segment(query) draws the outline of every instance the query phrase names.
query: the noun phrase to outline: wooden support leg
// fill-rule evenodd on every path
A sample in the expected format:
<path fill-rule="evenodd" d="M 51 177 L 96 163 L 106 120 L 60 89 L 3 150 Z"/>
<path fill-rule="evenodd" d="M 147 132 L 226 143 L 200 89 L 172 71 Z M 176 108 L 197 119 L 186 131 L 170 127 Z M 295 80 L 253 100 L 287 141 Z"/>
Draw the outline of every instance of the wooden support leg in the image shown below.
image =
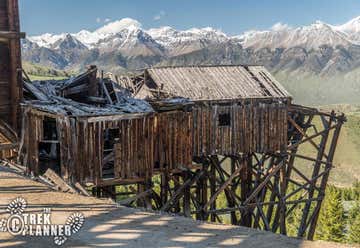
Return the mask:
<path fill-rule="evenodd" d="M 179 175 L 175 175 L 173 176 L 175 180 L 174 181 L 174 192 L 177 192 L 179 190 L 180 186 L 180 177 Z M 173 206 L 174 211 L 175 213 L 179 213 L 181 212 L 181 208 L 179 200 L 178 202 L 177 200 Z"/>
<path fill-rule="evenodd" d="M 184 188 L 183 206 L 183 212 L 185 217 L 190 217 L 191 215 L 191 205 L 190 207 L 191 202 L 191 198 L 190 193 L 191 195 L 190 188 L 191 185 L 186 185 Z M 183 173 L 184 182 L 185 182 L 191 178 L 188 171 Z"/>
<path fill-rule="evenodd" d="M 247 158 L 247 159 L 242 162 L 244 166 L 245 170 L 241 173 L 241 197 L 243 203 L 248 197 L 249 197 L 251 192 L 252 178 L 252 156 L 248 153 Z M 251 227 L 252 219 L 252 208 L 246 208 L 245 211 L 242 211 L 240 225 L 248 227 Z"/>
<path fill-rule="evenodd" d="M 329 172 L 323 176 L 320 186 L 320 199 L 316 204 L 314 212 L 314 216 L 315 217 L 311 218 L 309 231 L 307 239 L 312 240 L 313 240 L 320 210 L 321 205 L 323 200 L 323 198 L 325 195 L 325 190 L 326 186 L 329 176 Z M 328 162 L 325 168 L 325 170 L 330 169 L 332 166 L 332 162 L 335 152 L 342 125 L 340 122 L 334 132 L 329 151 L 327 161 Z"/>
<path fill-rule="evenodd" d="M 231 163 L 231 174 L 233 175 L 235 173 L 236 167 L 236 162 L 234 157 L 230 157 Z M 235 211 L 231 211 L 230 214 L 231 220 L 231 224 L 236 225 L 237 225 L 237 220 L 236 213 Z M 230 184 L 231 185 L 231 189 L 234 193 L 236 190 L 234 183 L 235 185 L 235 180 L 236 179 L 232 180 Z M 235 207 L 235 203 L 232 201 L 228 202 L 228 208 L 233 208 Z"/>
<path fill-rule="evenodd" d="M 161 202 L 161 206 L 162 206 L 166 203 L 168 199 L 169 181 L 169 175 L 167 171 L 166 171 L 161 174 L 161 183 L 160 190 L 161 190 L 160 194 Z"/>
<path fill-rule="evenodd" d="M 288 234 L 287 233 L 286 228 L 286 208 L 285 199 L 287 182 L 286 181 L 286 168 L 284 165 L 280 170 L 280 196 L 279 203 L 280 201 L 279 207 L 279 211 L 280 233 L 284 235 Z"/>
<path fill-rule="evenodd" d="M 308 220 L 308 216 L 309 216 L 312 203 L 311 199 L 313 198 L 315 192 L 315 188 L 314 187 L 316 184 L 317 180 L 315 180 L 310 186 L 309 192 L 308 195 L 308 201 L 307 201 L 303 210 L 303 214 L 298 232 L 298 237 L 304 237 L 306 231 Z M 330 118 L 327 124 L 324 120 L 324 129 L 327 130 L 325 133 L 323 133 L 321 138 L 320 145 L 317 156 L 317 161 L 321 161 L 322 160 L 324 156 L 328 138 L 330 130 L 329 129 L 332 123 L 332 118 Z M 321 165 L 319 162 L 315 162 L 313 171 L 312 176 L 312 178 L 316 178 L 319 173 Z"/>
<path fill-rule="evenodd" d="M 146 194 L 145 196 L 138 199 L 137 202 L 137 206 L 140 207 L 148 209 L 152 209 L 152 204 L 151 199 L 149 196 L 149 194 Z M 149 180 L 148 180 L 143 183 L 141 183 L 137 184 L 137 194 L 141 194 L 145 192 L 149 192 L 151 190 L 152 186 L 152 182 Z"/>
<path fill-rule="evenodd" d="M 210 190 L 210 194 L 211 196 L 215 194 L 216 192 L 216 170 L 214 166 L 212 165 L 210 165 L 210 173 L 209 178 Z M 216 199 L 211 203 L 210 208 L 210 210 L 216 210 Z M 216 221 L 216 215 L 215 213 L 211 213 L 211 221 L 214 222 Z"/>

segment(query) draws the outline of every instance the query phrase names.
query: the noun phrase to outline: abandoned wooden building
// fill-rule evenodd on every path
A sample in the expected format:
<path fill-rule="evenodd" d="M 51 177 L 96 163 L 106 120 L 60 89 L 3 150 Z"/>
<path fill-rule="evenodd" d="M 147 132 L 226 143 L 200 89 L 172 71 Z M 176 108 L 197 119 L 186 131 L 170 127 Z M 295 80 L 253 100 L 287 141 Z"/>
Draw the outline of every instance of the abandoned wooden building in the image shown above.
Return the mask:
<path fill-rule="evenodd" d="M 336 146 L 337 140 L 344 117 L 293 104 L 290 95 L 263 66 L 204 66 L 152 68 L 135 77 L 118 77 L 98 72 L 96 66 L 91 66 L 86 73 L 67 80 L 38 82 L 24 81 L 24 101 L 22 105 L 22 132 L 19 150 L 19 160 L 35 175 L 40 175 L 51 168 L 69 182 L 92 186 L 96 196 L 109 196 L 115 199 L 120 195 L 136 194 L 125 201 L 126 203 L 195 217 L 202 220 L 221 221 L 220 215 L 229 215 L 232 223 L 286 234 L 286 216 L 298 205 L 304 204 L 303 220 L 297 236 L 312 238 Z M 297 153 L 299 146 L 308 143 L 316 150 L 316 158 Z M 308 175 L 295 165 L 301 159 L 309 162 L 313 172 Z M 137 185 L 137 190 L 132 187 L 130 192 L 118 192 L 117 185 Z M 312 120 L 320 117 L 323 130 L 313 128 Z M 226 203 L 217 201 L 220 195 L 224 195 Z M 292 198 L 302 191 L 301 199 Z"/>
<path fill-rule="evenodd" d="M 163 105 L 164 99 L 185 98 L 194 104 L 192 111 L 192 135 L 193 156 L 214 155 L 236 155 L 240 153 L 261 152 L 272 152 L 285 149 L 287 142 L 287 116 L 288 106 L 291 102 L 291 96 L 268 72 L 263 66 L 192 66 L 190 67 L 178 67 L 152 68 L 144 71 L 144 81 L 139 85 L 134 97 L 146 99 L 156 108 L 157 105 Z"/>
<path fill-rule="evenodd" d="M 126 94 L 126 90 L 122 89 L 106 79 L 96 79 L 97 71 L 96 67 L 91 67 L 87 72 L 67 81 L 31 82 L 24 82 L 24 91 L 25 101 L 22 105 L 23 113 L 23 129 L 21 142 L 19 150 L 22 163 L 28 166 L 29 171 L 37 175 L 44 173 L 50 167 L 66 180 L 74 182 L 89 183 L 100 185 L 105 183 L 106 179 L 132 179 L 136 182 L 148 176 L 154 163 L 151 159 L 150 149 L 154 134 L 154 112 L 151 106 L 145 101 L 134 99 Z M 114 159 L 120 150 L 126 148 L 127 161 L 124 165 Z M 130 161 L 137 166 L 130 166 Z M 112 101 L 110 95 L 114 97 Z"/>
<path fill-rule="evenodd" d="M 0 0 L 0 159 L 15 159 L 27 168 L 27 172 L 36 176 L 40 175 L 50 168 L 70 184 L 80 184 L 90 186 L 94 195 L 111 197 L 126 205 L 134 205 L 183 215 L 205 221 L 222 222 L 225 215 L 232 224 L 262 229 L 287 234 L 288 215 L 297 208 L 302 208 L 301 223 L 297 227 L 299 237 L 313 238 L 336 148 L 337 142 L 345 117 L 341 114 L 323 112 L 316 109 L 293 104 L 291 96 L 263 66 L 194 66 L 150 68 L 133 77 L 108 75 L 91 65 L 85 73 L 67 80 L 35 82 L 21 76 L 20 34 L 17 0 Z M 303 146 L 313 150 L 311 155 L 303 152 Z"/>
<path fill-rule="evenodd" d="M 303 209 L 301 224 L 297 228 L 299 237 L 313 238 L 318 217 L 334 155 L 339 134 L 345 117 L 334 112 L 326 113 L 315 109 L 293 104 L 291 96 L 271 75 L 263 66 L 187 66 L 177 67 L 151 68 L 136 76 L 116 78 L 117 83 L 131 91 L 134 97 L 148 101 L 160 116 L 162 112 L 178 108 L 185 103 L 191 106 L 189 126 L 190 146 L 186 151 L 191 150 L 192 167 L 183 166 L 181 173 L 164 168 L 161 172 L 160 193 L 154 192 L 151 182 L 145 183 L 148 195 L 139 194 L 145 206 L 195 217 L 201 220 L 222 221 L 220 215 L 229 215 L 232 224 L 264 229 L 287 234 L 286 226 L 288 214 L 301 205 Z M 175 156 L 182 156 L 183 150 L 177 148 L 176 137 L 186 137 L 173 126 L 172 121 L 160 122 L 163 138 L 158 137 L 156 141 L 163 145 L 161 152 L 164 161 Z M 303 153 L 303 145 L 314 148 L 313 157 Z M 224 196 L 226 203 L 217 201 L 220 195 Z M 297 165 L 307 163 L 309 168 Z M 315 125 L 316 120 L 320 120 L 321 125 Z"/>

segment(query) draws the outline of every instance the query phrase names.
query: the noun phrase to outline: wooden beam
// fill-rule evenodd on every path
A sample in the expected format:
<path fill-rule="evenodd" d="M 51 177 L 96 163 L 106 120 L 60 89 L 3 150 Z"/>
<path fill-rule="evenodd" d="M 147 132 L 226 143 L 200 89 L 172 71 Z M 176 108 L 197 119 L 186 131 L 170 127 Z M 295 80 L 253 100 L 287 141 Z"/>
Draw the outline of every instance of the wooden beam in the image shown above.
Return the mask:
<path fill-rule="evenodd" d="M 242 170 L 246 167 L 244 165 L 243 163 L 237 168 L 236 168 L 234 172 L 230 176 L 221 186 L 205 205 L 204 204 L 203 210 L 206 211 L 207 209 L 214 201 L 223 190 L 229 186 L 229 185 L 233 180 L 240 172 Z"/>
<path fill-rule="evenodd" d="M 309 138 L 309 137 L 301 127 L 289 116 L 288 117 L 288 121 L 300 132 L 303 137 L 308 138 Z M 309 139 L 310 144 L 315 147 L 318 151 L 321 149 L 312 139 Z M 324 153 L 324 156 L 327 157 L 326 153 Z M 326 126 L 325 128 L 327 128 Z"/>
<path fill-rule="evenodd" d="M 132 205 L 130 204 L 138 200 L 143 198 L 146 197 L 152 193 L 152 189 L 148 189 L 148 190 L 138 193 L 137 195 L 123 200 L 117 202 L 118 204 L 127 206 Z"/>
<path fill-rule="evenodd" d="M 342 121 L 340 121 L 333 135 L 329 151 L 329 155 L 327 159 L 327 164 L 325 169 L 330 171 L 332 164 L 333 159 L 337 145 L 338 140 L 342 126 Z M 310 225 L 307 239 L 312 240 L 314 236 L 320 210 L 323 199 L 323 198 L 319 201 L 318 201 L 316 205 L 313 213 L 314 217 L 310 219 Z M 323 176 L 320 186 L 321 191 L 319 195 L 322 197 L 326 196 L 325 195 L 325 190 L 329 176 L 329 172 Z M 344 115 L 343 114 L 341 120 L 345 119 L 344 118 Z"/>
<path fill-rule="evenodd" d="M 303 210 L 303 214 L 298 232 L 298 237 L 303 237 L 305 234 L 307 226 L 306 226 L 311 206 L 311 201 L 308 201 L 305 205 Z M 320 145 L 317 156 L 317 160 L 321 161 L 324 156 L 329 135 L 330 131 L 329 129 L 324 129 L 329 131 L 323 133 L 321 138 Z M 312 174 L 312 178 L 316 178 L 318 176 L 321 166 L 320 162 L 315 162 Z M 315 188 L 317 180 L 316 180 L 310 184 L 309 194 L 309 198 L 311 198 L 314 196 Z M 327 126 L 330 127 L 333 121 L 333 118 L 330 118 Z"/>
<path fill-rule="evenodd" d="M 194 176 L 188 179 L 180 186 L 178 188 L 171 198 L 168 201 L 161 209 L 161 211 L 169 211 L 173 205 L 177 203 L 179 200 L 184 194 L 184 192 L 185 188 L 189 187 L 199 180 L 202 175 L 203 177 L 204 171 L 202 170 L 198 170 Z"/>
<path fill-rule="evenodd" d="M 26 36 L 27 35 L 23 32 L 4 31 L 0 31 L 0 39 L 6 40 L 15 39 L 24 39 Z"/>
<path fill-rule="evenodd" d="M 259 185 L 252 193 L 244 202 L 243 205 L 247 205 L 252 200 L 253 200 L 260 191 L 273 176 L 284 166 L 285 166 L 285 163 L 283 159 L 279 164 L 274 167 L 273 169 L 267 176 L 264 180 L 264 181 L 259 184 Z"/>
<path fill-rule="evenodd" d="M 0 144 L 0 151 L 7 150 L 17 149 L 18 147 L 18 143 L 9 143 L 7 144 Z"/>

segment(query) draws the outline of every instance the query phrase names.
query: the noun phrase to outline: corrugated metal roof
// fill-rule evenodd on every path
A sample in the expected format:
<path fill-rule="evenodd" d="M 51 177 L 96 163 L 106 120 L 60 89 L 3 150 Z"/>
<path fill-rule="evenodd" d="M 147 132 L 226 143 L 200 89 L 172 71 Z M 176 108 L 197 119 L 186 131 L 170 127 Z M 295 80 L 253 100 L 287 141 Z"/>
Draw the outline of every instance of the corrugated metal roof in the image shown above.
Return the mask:
<path fill-rule="evenodd" d="M 178 67 L 168 67 L 147 69 L 147 73 L 153 80 L 156 85 L 156 88 L 175 96 L 188 98 L 194 100 L 215 100 L 230 99 L 253 98 L 289 98 L 291 96 L 279 82 L 262 66 L 242 66 L 200 66 Z"/>

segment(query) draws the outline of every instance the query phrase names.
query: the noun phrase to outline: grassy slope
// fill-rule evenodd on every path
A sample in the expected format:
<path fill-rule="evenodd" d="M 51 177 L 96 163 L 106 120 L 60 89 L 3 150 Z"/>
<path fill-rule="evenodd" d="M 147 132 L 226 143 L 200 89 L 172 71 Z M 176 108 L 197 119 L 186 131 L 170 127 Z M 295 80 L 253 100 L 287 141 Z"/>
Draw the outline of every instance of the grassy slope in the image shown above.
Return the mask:
<path fill-rule="evenodd" d="M 334 76 L 330 78 L 326 78 L 319 76 L 310 75 L 304 76 L 304 74 L 294 73 L 276 73 L 275 76 L 279 82 L 283 84 L 293 96 L 296 103 L 311 106 L 327 105 L 322 108 L 329 110 L 334 109 L 345 113 L 348 119 L 343 128 L 338 143 L 337 149 L 334 160 L 334 168 L 331 173 L 330 179 L 330 183 L 340 186 L 349 186 L 357 180 L 360 180 L 360 96 L 360 68 L 342 76 Z M 315 152 L 311 144 L 302 148 L 302 152 L 306 154 L 314 154 Z M 304 166 L 311 166 L 303 161 L 299 161 Z M 320 120 L 317 124 L 320 125 Z"/>
<path fill-rule="evenodd" d="M 333 104 L 360 104 L 360 71 L 358 76 L 358 71 L 353 71 L 349 73 L 341 76 L 326 77 L 302 74 L 297 72 L 287 73 L 284 72 L 276 73 L 275 76 L 279 82 L 284 85 L 287 90 L 293 95 L 296 102 L 300 104 L 315 106 Z"/>
<path fill-rule="evenodd" d="M 335 168 L 331 176 L 331 182 L 334 182 L 336 184 L 342 184 L 347 186 L 357 180 L 360 180 L 360 165 L 359 167 L 360 159 L 360 114 L 347 114 L 348 120 L 345 124 L 340 137 L 334 161 Z"/>
<path fill-rule="evenodd" d="M 339 186 L 351 186 L 356 180 L 360 180 L 360 168 L 359 164 L 360 160 L 360 116 L 353 114 L 347 114 L 348 122 L 346 122 L 342 129 L 338 142 L 338 144 L 334 159 L 334 167 L 330 175 L 329 183 Z M 316 153 L 315 149 L 311 144 L 307 144 L 302 146 L 299 152 L 302 154 L 307 155 L 314 157 Z M 300 159 L 296 161 L 302 167 L 304 171 L 309 171 L 306 174 L 310 176 L 309 173 L 311 170 L 312 162 L 308 162 Z M 320 120 L 315 120 L 316 126 L 320 127 Z"/>
<path fill-rule="evenodd" d="M 25 71 L 29 76 L 31 80 L 46 80 L 55 79 L 59 80 L 61 79 L 68 78 L 72 73 L 67 72 L 58 70 L 43 66 L 27 62 L 23 62 L 22 64 L 23 68 Z"/>

